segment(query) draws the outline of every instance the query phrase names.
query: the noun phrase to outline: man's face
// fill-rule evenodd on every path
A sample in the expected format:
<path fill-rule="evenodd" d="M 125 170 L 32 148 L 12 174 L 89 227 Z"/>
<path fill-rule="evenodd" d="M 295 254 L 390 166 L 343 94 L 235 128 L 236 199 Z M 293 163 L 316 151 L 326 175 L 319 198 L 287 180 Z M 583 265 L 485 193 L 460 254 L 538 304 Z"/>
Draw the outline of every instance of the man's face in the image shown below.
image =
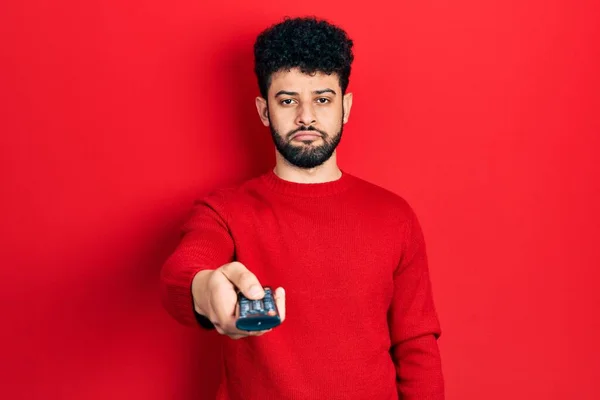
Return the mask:
<path fill-rule="evenodd" d="M 343 127 L 347 120 L 351 105 L 351 94 L 342 97 L 338 76 L 334 74 L 329 75 L 319 72 L 312 76 L 301 73 L 297 68 L 289 71 L 280 71 L 272 75 L 271 83 L 268 93 L 268 99 L 257 98 L 257 107 L 263 123 L 270 128 L 275 145 L 279 153 L 291 164 L 301 168 L 309 169 L 319 166 L 329 159 L 334 152 L 341 139 Z"/>

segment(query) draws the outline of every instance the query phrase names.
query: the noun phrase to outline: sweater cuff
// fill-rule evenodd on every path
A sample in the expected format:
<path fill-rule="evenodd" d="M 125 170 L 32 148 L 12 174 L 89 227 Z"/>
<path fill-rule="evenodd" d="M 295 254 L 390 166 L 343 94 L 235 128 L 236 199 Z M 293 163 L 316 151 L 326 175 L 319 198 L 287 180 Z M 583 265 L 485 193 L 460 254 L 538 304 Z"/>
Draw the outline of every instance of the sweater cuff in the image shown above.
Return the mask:
<path fill-rule="evenodd" d="M 181 323 L 188 326 L 196 326 L 199 324 L 203 327 L 208 324 L 212 325 L 205 316 L 199 316 L 206 320 L 201 323 L 194 308 L 194 304 L 191 289 L 193 279 L 197 273 L 205 269 L 201 267 L 196 266 L 191 268 L 177 269 L 177 273 L 169 274 L 170 268 L 163 269 L 162 301 L 165 307 L 174 318 Z"/>
<path fill-rule="evenodd" d="M 209 330 L 214 330 L 215 328 L 214 324 L 205 316 L 201 314 L 197 313 L 192 304 L 192 308 L 194 312 L 194 315 L 198 324 L 203 328 Z"/>

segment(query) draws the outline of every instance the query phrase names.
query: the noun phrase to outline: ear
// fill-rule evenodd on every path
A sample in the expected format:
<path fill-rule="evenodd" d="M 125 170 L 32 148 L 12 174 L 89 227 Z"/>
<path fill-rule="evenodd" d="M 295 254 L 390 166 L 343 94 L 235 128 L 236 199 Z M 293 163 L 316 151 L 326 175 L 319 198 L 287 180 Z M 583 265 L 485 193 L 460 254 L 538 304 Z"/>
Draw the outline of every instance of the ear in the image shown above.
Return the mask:
<path fill-rule="evenodd" d="M 269 123 L 268 108 L 267 102 L 264 98 L 260 97 L 256 97 L 255 101 L 258 114 L 264 126 L 268 126 L 271 124 Z"/>
<path fill-rule="evenodd" d="M 348 93 L 344 95 L 343 100 L 343 122 L 345 125 L 348 121 L 352 105 L 353 98 L 353 94 L 352 93 Z"/>

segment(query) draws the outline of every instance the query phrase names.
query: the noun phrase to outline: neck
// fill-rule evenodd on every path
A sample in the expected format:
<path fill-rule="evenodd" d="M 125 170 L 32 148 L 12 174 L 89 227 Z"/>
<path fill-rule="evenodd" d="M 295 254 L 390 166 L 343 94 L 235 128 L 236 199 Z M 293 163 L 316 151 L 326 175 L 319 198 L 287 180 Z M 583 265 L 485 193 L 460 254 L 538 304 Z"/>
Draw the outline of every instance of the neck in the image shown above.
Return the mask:
<path fill-rule="evenodd" d="M 280 178 L 287 181 L 299 183 L 322 183 L 334 181 L 340 179 L 342 173 L 337 164 L 336 157 L 336 153 L 334 152 L 330 159 L 321 165 L 314 168 L 308 169 L 300 168 L 291 164 L 278 153 L 276 155 L 276 165 L 273 172 Z"/>

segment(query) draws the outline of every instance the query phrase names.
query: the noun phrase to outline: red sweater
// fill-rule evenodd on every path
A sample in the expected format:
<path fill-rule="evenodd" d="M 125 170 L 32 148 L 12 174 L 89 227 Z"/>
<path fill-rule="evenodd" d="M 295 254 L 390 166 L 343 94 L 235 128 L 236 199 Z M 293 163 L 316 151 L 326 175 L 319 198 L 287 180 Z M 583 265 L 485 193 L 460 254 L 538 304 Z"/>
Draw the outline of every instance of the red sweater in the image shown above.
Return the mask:
<path fill-rule="evenodd" d="M 286 321 L 263 336 L 233 340 L 223 336 L 223 354 L 222 379 L 217 398 L 223 400 L 262 399 L 393 400 L 444 400 L 444 386 L 437 343 L 440 327 L 433 302 L 424 241 L 418 221 L 409 205 L 400 196 L 344 172 L 340 179 L 328 183 L 303 184 L 284 181 L 271 171 L 235 187 L 217 190 L 196 204 L 193 214 L 185 226 L 181 243 L 162 269 L 163 300 L 168 311 L 183 324 L 196 325 L 190 290 L 192 279 L 202 269 L 214 269 L 233 260 L 243 263 L 265 286 L 284 287 L 286 291 Z"/>

